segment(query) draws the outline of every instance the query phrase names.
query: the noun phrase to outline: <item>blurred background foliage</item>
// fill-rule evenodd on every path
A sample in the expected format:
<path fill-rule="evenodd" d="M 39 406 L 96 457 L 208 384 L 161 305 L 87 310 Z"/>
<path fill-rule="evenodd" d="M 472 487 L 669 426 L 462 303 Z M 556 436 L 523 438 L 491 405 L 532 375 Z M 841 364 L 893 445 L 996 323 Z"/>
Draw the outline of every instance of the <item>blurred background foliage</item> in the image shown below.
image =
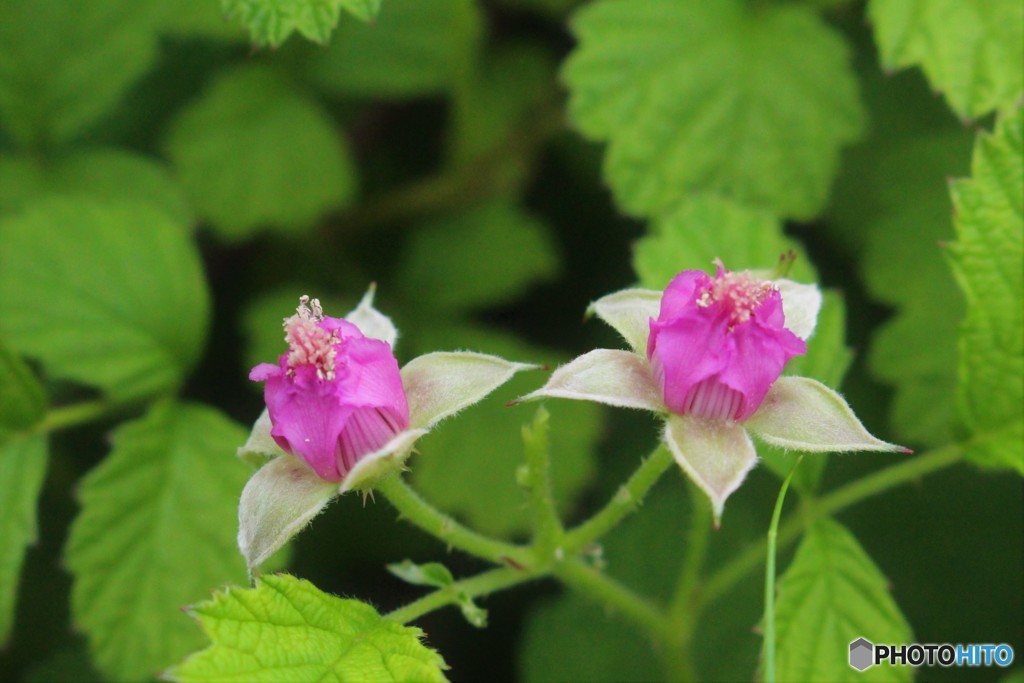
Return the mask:
<path fill-rule="evenodd" d="M 377 281 L 377 304 L 399 327 L 399 361 L 436 349 L 470 349 L 555 366 L 591 348 L 621 346 L 612 331 L 581 319 L 591 299 L 634 283 L 661 289 L 679 269 L 707 268 L 716 256 L 734 268 L 772 268 L 781 253 L 796 250 L 793 276 L 831 288 L 811 355 L 790 369 L 840 387 L 872 432 L 921 450 L 956 438 L 957 330 L 965 305 L 938 244 L 954 238 L 947 178 L 968 176 L 975 131 L 991 125 L 991 102 L 950 88 L 951 109 L 917 69 L 884 74 L 867 16 L 886 2 L 773 2 L 765 24 L 742 24 L 743 3 L 678 3 L 660 26 L 674 31 L 672 12 L 687 12 L 687 33 L 665 41 L 698 46 L 665 70 L 690 88 L 666 96 L 656 83 L 632 101 L 600 102 L 606 48 L 622 48 L 635 77 L 660 56 L 657 39 L 607 32 L 623 4 L 595 2 L 572 21 L 575 0 L 385 0 L 371 24 L 344 15 L 324 46 L 294 36 L 274 48 L 255 48 L 241 25 L 225 20 L 216 0 L 3 0 L 0 20 L 0 343 L 30 360 L 49 397 L 30 413 L 105 396 L 99 420 L 52 433 L 47 464 L 4 473 L 22 462 L 46 462 L 41 441 L 5 445 L 0 472 L 24 492 L 16 505 L 31 511 L 40 488 L 37 542 L 22 556 L 5 545 L 5 601 L 18 597 L 0 669 L 11 680 L 60 681 L 139 677 L 122 659 L 165 633 L 175 659 L 203 644 L 197 629 L 175 608 L 245 576 L 232 545 L 234 500 L 247 472 L 241 464 L 191 470 L 168 491 L 173 516 L 219 515 L 221 558 L 194 554 L 186 534 L 152 538 L 111 532 L 148 514 L 115 469 L 153 465 L 130 476 L 164 478 L 165 443 L 230 454 L 261 409 L 260 386 L 246 380 L 249 368 L 282 352 L 280 323 L 303 293 L 321 297 L 329 314 L 342 315 Z M 918 642 L 1010 642 L 1024 654 L 1022 487 L 1017 476 L 961 465 L 843 512 L 841 519 L 880 567 Z M 644 680 L 661 676 L 656 653 L 633 626 L 547 581 L 485 599 L 490 625 L 475 630 L 454 609 L 431 614 L 419 622 L 458 680 Z M 502 405 L 540 384 L 540 377 L 526 374 L 428 437 L 411 463 L 411 480 L 424 496 L 481 531 L 521 540 L 530 520 L 515 476 L 531 408 Z M 393 609 L 421 593 L 382 570 L 386 562 L 437 560 L 445 548 L 400 522 L 387 504 L 346 496 L 294 542 L 288 569 L 325 590 Z M 568 402 L 550 404 L 555 495 L 567 520 L 580 520 L 602 503 L 657 441 L 655 422 L 643 415 Z M 655 600 L 669 599 L 693 517 L 683 478 L 673 471 L 599 550 L 608 572 Z M 761 578 L 751 574 L 704 613 L 693 645 L 697 670 L 708 680 L 751 680 L 760 648 Z M 787 456 L 765 450 L 766 462 L 734 497 L 708 548 L 711 570 L 764 534 Z M 145 579 L 169 610 L 138 614 L 139 640 L 118 643 L 92 602 L 124 600 L 106 554 L 120 542 L 139 565 L 117 569 Z M 809 495 L 886 466 L 894 456 L 869 454 L 806 460 L 795 487 Z M 926 680 L 993 680 L 997 671 L 934 668 L 918 672 Z M 443 558 L 458 576 L 481 569 L 481 563 L 454 553 Z M 741 61 L 698 30 L 722 31 L 749 59 Z M 696 100 L 722 111 L 706 120 L 679 104 Z M 196 486 L 222 505 L 190 510 Z M 888 68 L 917 63 L 889 46 Z M 757 92 L 732 92 L 746 78 Z"/>

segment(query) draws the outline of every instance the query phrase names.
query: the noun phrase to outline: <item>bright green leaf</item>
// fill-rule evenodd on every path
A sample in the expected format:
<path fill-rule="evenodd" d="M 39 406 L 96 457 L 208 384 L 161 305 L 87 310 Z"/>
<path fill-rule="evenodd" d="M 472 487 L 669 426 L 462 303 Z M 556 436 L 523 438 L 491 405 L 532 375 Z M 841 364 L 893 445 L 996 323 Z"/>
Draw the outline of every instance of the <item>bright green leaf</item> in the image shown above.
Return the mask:
<path fill-rule="evenodd" d="M 143 418 L 120 426 L 114 435 L 114 449 L 108 457 L 82 481 L 78 494 L 83 510 L 71 528 L 66 561 L 75 579 L 72 594 L 72 614 L 77 625 L 87 634 L 95 663 L 107 676 L 119 680 L 139 680 L 151 676 L 202 644 L 202 639 L 187 619 L 170 619 L 166 617 L 215 586 L 246 580 L 245 565 L 236 546 L 238 498 L 249 474 L 249 468 L 235 458 L 235 448 L 245 440 L 245 430 L 210 408 L 162 402 Z"/>
<path fill-rule="evenodd" d="M 409 463 L 413 480 L 424 496 L 441 507 L 463 517 L 483 532 L 507 536 L 530 529 L 531 519 L 524 492 L 516 483 L 516 472 L 522 457 L 522 425 L 531 421 L 533 411 L 523 407 L 505 407 L 506 402 L 535 388 L 538 381 L 534 373 L 522 373 L 486 399 L 467 409 L 460 419 L 445 421 L 417 443 L 418 454 Z M 574 401 L 550 401 L 545 406 L 551 413 L 552 480 L 555 500 L 561 510 L 569 510 L 594 473 L 593 451 L 600 431 L 600 406 Z M 454 322 L 438 325 L 434 325 L 410 339 L 418 349 L 469 349 L 520 361 L 545 362 L 555 366 L 562 359 L 556 353 L 528 346 L 509 336 Z M 452 472 L 459 472 L 459 486 L 452 486 Z"/>
<path fill-rule="evenodd" d="M 346 143 L 327 112 L 270 70 L 257 67 L 244 67 L 222 74 L 196 103 L 178 115 L 165 145 L 180 180 L 201 214 L 224 239 L 241 240 L 260 230 L 276 229 L 293 233 L 309 229 L 324 212 L 345 208 L 353 198 L 357 181 Z"/>
<path fill-rule="evenodd" d="M 0 124 L 23 144 L 36 146 L 70 139 L 112 109 L 130 85 L 151 67 L 156 55 L 158 39 L 152 25 L 159 4 L 124 0 L 105 0 L 101 2 L 67 2 L 63 0 L 4 0 L 0 5 Z"/>
<path fill-rule="evenodd" d="M 40 360 L 49 373 L 99 387 L 115 398 L 126 399 L 172 390 L 179 385 L 200 354 L 205 336 L 209 303 L 197 249 L 182 226 L 174 223 L 164 212 L 142 203 L 91 200 L 81 196 L 42 200 L 0 224 L 0 331 L 15 351 Z"/>
<path fill-rule="evenodd" d="M 524 293 L 529 286 L 554 276 L 559 266 L 554 245 L 544 224 L 515 206 L 504 202 L 494 202 L 429 222 L 415 231 L 404 255 L 399 270 L 399 284 L 409 300 L 436 308 L 470 308 L 509 303 Z"/>
<path fill-rule="evenodd" d="M 387 570 L 396 577 L 410 584 L 430 586 L 441 588 L 449 586 L 455 581 L 449 569 L 440 563 L 427 563 L 418 565 L 407 559 L 400 563 L 394 563 L 387 565 Z"/>
<path fill-rule="evenodd" d="M 967 455 L 980 464 L 1013 467 L 1024 475 L 1024 442 L 1019 437 L 1024 428 L 1024 243 L 1024 109 L 1018 108 L 999 119 L 995 134 L 980 136 L 975 147 L 971 179 L 957 182 L 952 188 L 958 240 L 951 249 L 954 271 L 967 300 L 967 316 L 960 329 L 959 348 L 960 381 L 958 399 L 961 414 L 968 428 L 976 433 L 1014 426 L 1009 438 L 987 448 L 972 451 Z"/>
<path fill-rule="evenodd" d="M 3 550 L 0 554 L 0 645 L 5 643 L 11 631 L 14 616 L 20 571 L 24 558 L 26 547 L 35 543 L 37 531 L 37 503 L 47 467 L 48 458 L 46 438 L 43 434 L 20 437 L 15 437 L 0 444 L 0 537 L 3 541 Z"/>
<path fill-rule="evenodd" d="M 874 374 L 895 388 L 891 421 L 898 438 L 914 444 L 937 445 L 953 439 L 956 353 L 955 340 L 956 326 L 963 313 L 962 297 L 951 278 L 941 245 L 953 236 L 946 177 L 965 166 L 968 137 L 956 128 L 909 137 L 879 146 L 870 172 L 861 181 L 861 197 L 878 208 L 849 227 L 865 231 L 866 247 L 861 266 L 866 285 L 874 298 L 896 307 L 896 315 L 878 330 L 869 349 L 869 366 Z"/>
<path fill-rule="evenodd" d="M 883 65 L 889 69 L 920 65 L 932 86 L 944 93 L 952 109 L 962 118 L 977 118 L 991 111 L 1016 103 L 1024 92 L 1024 69 L 1021 64 L 1024 53 L 1024 5 L 1018 0 L 985 0 L 981 3 L 957 0 L 872 0 L 868 9 Z"/>
<path fill-rule="evenodd" d="M 861 636 L 874 643 L 913 643 L 911 629 L 890 594 L 887 580 L 853 536 L 836 522 L 826 518 L 818 521 L 809 529 L 788 569 L 779 580 L 775 617 L 777 637 L 777 676 L 779 681 L 911 681 L 914 671 L 911 667 L 875 666 L 860 673 L 848 665 L 848 645 Z"/>
<path fill-rule="evenodd" d="M 190 657 L 166 673 L 170 679 L 184 683 L 217 682 L 275 683 L 285 681 L 330 681 L 360 683 L 395 681 L 424 682 L 446 680 L 441 670 L 447 667 L 440 655 L 422 644 L 423 631 L 383 618 L 368 604 L 323 593 L 310 583 L 287 575 L 269 575 L 260 578 L 254 589 L 232 587 L 189 609 L 212 642 L 210 647 Z"/>
<path fill-rule="evenodd" d="M 772 270 L 779 262 L 780 257 L 791 251 L 798 255 L 787 278 L 810 284 L 817 279 L 814 269 L 801 247 L 795 242 L 783 236 L 781 223 L 766 211 L 749 208 L 728 200 L 709 195 L 699 195 L 687 198 L 670 211 L 651 223 L 650 234 L 638 242 L 634 254 L 634 267 L 644 287 L 661 290 L 682 270 L 697 269 L 713 272 L 715 259 L 720 258 L 729 270 Z"/>
<path fill-rule="evenodd" d="M 309 64 L 309 75 L 317 85 L 334 94 L 373 97 L 411 97 L 448 92 L 459 78 L 466 74 L 475 62 L 482 21 L 478 4 L 472 0 L 398 0 L 384 3 L 376 20 L 368 24 L 349 19 L 342 20 L 330 45 L 314 53 Z"/>
<path fill-rule="evenodd" d="M 778 215 L 808 218 L 818 213 L 825 203 L 841 147 L 859 136 L 863 116 L 844 41 L 808 7 L 773 3 L 751 4 L 733 0 L 703 2 L 604 0 L 587 5 L 574 17 L 573 28 L 579 43 L 562 72 L 570 90 L 570 114 L 586 137 L 609 142 L 604 173 L 621 207 L 636 215 L 650 215 L 665 210 L 692 190 L 709 190 L 770 209 Z"/>
<path fill-rule="evenodd" d="M 48 161 L 45 165 L 27 157 L 0 157 L 0 213 L 13 212 L 27 206 L 44 194 L 74 194 L 89 195 L 92 199 L 132 200 L 150 203 L 164 211 L 182 225 L 191 225 L 195 220 L 183 191 L 172 177 L 166 167 L 153 158 L 113 148 L 79 150 L 66 157 Z"/>
<path fill-rule="evenodd" d="M 276 47 L 283 43 L 296 30 L 305 38 L 318 43 L 326 43 L 337 24 L 342 9 L 365 22 L 375 18 L 380 8 L 381 0 L 221 0 L 222 9 L 230 19 L 242 23 L 248 30 L 256 45 Z"/>
<path fill-rule="evenodd" d="M 42 387 L 31 371 L 20 358 L 0 343 L 0 444 L 6 436 L 5 432 L 15 432 L 24 430 L 36 424 L 44 415 L 47 403 L 46 396 Z"/>

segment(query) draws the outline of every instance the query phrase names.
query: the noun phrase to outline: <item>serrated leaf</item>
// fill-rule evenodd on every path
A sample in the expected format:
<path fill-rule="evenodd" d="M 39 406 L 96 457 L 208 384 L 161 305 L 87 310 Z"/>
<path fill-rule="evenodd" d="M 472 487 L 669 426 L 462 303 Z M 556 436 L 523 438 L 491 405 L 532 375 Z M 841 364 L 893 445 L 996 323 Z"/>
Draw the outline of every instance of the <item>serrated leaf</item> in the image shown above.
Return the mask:
<path fill-rule="evenodd" d="M 152 27 L 159 4 L 122 0 L 68 3 L 63 0 L 4 0 L 0 5 L 0 124 L 23 144 L 33 146 L 65 141 L 75 136 L 112 108 L 131 84 L 153 65 L 157 49 L 157 36 Z"/>
<path fill-rule="evenodd" d="M 197 211 L 224 239 L 241 240 L 261 230 L 273 229 L 290 233 L 307 231 L 324 212 L 344 208 L 353 198 L 357 180 L 344 138 L 339 135 L 327 112 L 318 104 L 300 94 L 289 83 L 269 69 L 246 66 L 220 75 L 198 101 L 181 113 L 173 124 L 165 145 L 177 175 L 194 202 Z"/>
<path fill-rule="evenodd" d="M 78 494 L 83 510 L 71 528 L 66 561 L 75 579 L 72 592 L 72 615 L 77 625 L 88 635 L 95 665 L 110 679 L 137 680 L 150 677 L 199 646 L 203 640 L 186 619 L 174 618 L 176 611 L 196 597 L 229 581 L 245 581 L 246 567 L 236 548 L 237 500 L 250 471 L 233 453 L 246 437 L 243 429 L 212 409 L 200 405 L 159 403 L 144 418 L 121 425 L 113 435 L 114 449 L 105 460 L 83 480 Z"/>
<path fill-rule="evenodd" d="M 521 463 L 522 446 L 521 429 L 533 417 L 530 409 L 504 406 L 508 401 L 536 387 L 538 380 L 534 373 L 523 373 L 476 405 L 467 408 L 460 419 L 444 422 L 416 444 L 419 453 L 410 465 L 414 483 L 424 496 L 442 508 L 463 517 L 483 532 L 506 536 L 530 529 L 531 519 L 524 492 L 516 485 L 516 471 Z M 594 474 L 593 449 L 600 432 L 600 406 L 576 401 L 552 401 L 545 405 L 551 414 L 552 479 L 555 499 L 560 509 L 568 510 Z M 466 348 L 520 360 L 555 363 L 560 359 L 556 353 L 528 346 L 509 336 L 468 325 L 450 322 L 409 334 L 410 342 L 421 349 Z M 459 486 L 452 486 L 453 471 L 459 474 Z"/>
<path fill-rule="evenodd" d="M 744 206 L 733 201 L 711 195 L 694 195 L 682 201 L 670 211 L 651 222 L 648 235 L 637 242 L 633 260 L 634 269 L 645 287 L 661 290 L 682 270 L 697 269 L 714 272 L 714 260 L 720 258 L 729 270 L 769 270 L 775 267 L 781 257 L 791 251 L 798 254 L 787 277 L 800 282 L 814 282 L 818 277 L 801 245 L 783 235 L 781 223 L 767 211 Z"/>
<path fill-rule="evenodd" d="M 863 217 L 866 223 L 850 227 L 865 231 L 866 247 L 861 266 L 865 282 L 872 296 L 896 308 L 896 315 L 877 330 L 867 356 L 872 373 L 895 388 L 891 419 L 894 430 L 901 440 L 928 445 L 946 443 L 953 438 L 956 352 L 954 331 L 963 311 L 962 297 L 950 275 L 940 244 L 952 237 L 949 200 L 946 191 L 946 177 L 965 166 L 968 137 L 955 128 L 908 137 L 879 147 L 871 172 L 863 180 L 868 186 L 862 194 L 876 196 L 877 212 Z"/>
<path fill-rule="evenodd" d="M 0 536 L 3 540 L 4 547 L 0 557 L 0 646 L 7 642 L 13 623 L 20 573 L 27 547 L 35 543 L 37 532 L 37 505 L 48 462 L 47 442 L 45 435 L 18 436 L 0 442 Z"/>
<path fill-rule="evenodd" d="M 958 406 L 963 420 L 972 432 L 980 433 L 1012 427 L 1010 438 L 986 448 L 969 451 L 967 456 L 980 465 L 1012 467 L 1024 475 L 1024 443 L 1011 434 L 1024 432 L 1024 248 L 1024 109 L 1018 108 L 999 118 L 994 134 L 979 136 L 974 153 L 971 179 L 957 182 L 952 188 L 958 240 L 951 250 L 954 271 L 967 300 L 967 315 L 959 331 L 959 367 Z"/>
<path fill-rule="evenodd" d="M 13 212 L 28 206 L 45 194 L 63 194 L 87 195 L 92 199 L 145 201 L 163 210 L 178 223 L 186 227 L 194 223 L 194 216 L 182 189 L 171 176 L 167 168 L 153 158 L 115 148 L 77 150 L 65 157 L 48 160 L 45 165 L 29 157 L 8 156 L 0 159 L 0 213 Z"/>
<path fill-rule="evenodd" d="M 256 45 L 276 47 L 282 44 L 295 31 L 306 38 L 317 43 L 326 43 L 338 22 L 342 9 L 365 22 L 374 18 L 380 8 L 381 0 L 221 0 L 221 7 L 228 17 L 243 24 L 247 29 Z"/>
<path fill-rule="evenodd" d="M 308 65 L 310 78 L 320 87 L 334 94 L 370 97 L 409 97 L 445 93 L 474 65 L 482 24 L 479 5 L 471 0 L 433 0 L 429 2 L 399 0 L 384 3 L 376 20 L 371 25 L 343 17 L 329 46 L 312 54 Z"/>
<path fill-rule="evenodd" d="M 919 64 L 934 89 L 944 93 L 952 109 L 962 118 L 976 118 L 996 109 L 1015 104 L 1024 92 L 1024 69 L 1021 65 L 1021 56 L 1024 52 L 1024 6 L 1017 0 L 986 0 L 982 2 L 963 2 L 959 0 L 871 0 L 867 11 L 873 25 L 882 63 L 888 70 Z"/>
<path fill-rule="evenodd" d="M 400 563 L 394 563 L 387 565 L 387 570 L 393 575 L 409 584 L 430 586 L 441 588 L 449 586 L 455 581 L 449 569 L 442 564 L 438 563 L 427 563 L 419 565 L 407 559 Z"/>
<path fill-rule="evenodd" d="M 198 252 L 183 226 L 176 224 L 167 214 L 147 204 L 65 197 L 42 200 L 27 210 L 0 223 L 0 332 L 15 351 L 40 360 L 49 374 L 97 386 L 116 399 L 132 399 L 176 389 L 198 358 L 205 338 L 209 301 Z"/>
<path fill-rule="evenodd" d="M 862 636 L 874 643 L 913 643 L 911 629 L 890 594 L 887 580 L 853 536 L 837 522 L 824 518 L 814 523 L 807 532 L 785 574 L 779 579 L 775 618 L 778 645 L 776 673 L 779 681 L 817 680 L 838 681 L 910 681 L 914 671 L 911 667 L 874 666 L 861 673 L 854 669 L 848 663 L 848 644 Z"/>
<path fill-rule="evenodd" d="M 0 339 L 0 445 L 10 433 L 24 430 L 36 424 L 44 415 L 47 403 L 46 396 L 42 387 L 31 371 L 20 358 L 7 349 Z"/>
<path fill-rule="evenodd" d="M 253 589 L 231 587 L 189 610 L 212 642 L 210 647 L 193 655 L 166 673 L 169 679 L 185 683 L 243 681 L 275 683 L 279 681 L 343 681 L 355 683 L 374 683 L 378 681 L 445 681 L 442 671 L 446 666 L 440 655 L 422 644 L 423 631 L 383 618 L 368 604 L 323 593 L 310 583 L 287 575 L 269 575 L 260 578 Z"/>
<path fill-rule="evenodd" d="M 554 277 L 559 266 L 554 244 L 547 228 L 541 221 L 510 203 L 497 201 L 428 222 L 413 233 L 398 270 L 400 287 L 409 299 L 432 307 L 466 309 L 510 303 L 525 292 L 529 286 Z"/>
<path fill-rule="evenodd" d="M 764 207 L 781 216 L 809 218 L 823 208 L 835 170 L 839 149 L 859 136 L 863 115 L 843 40 L 809 8 L 786 4 L 751 5 L 735 0 L 704 2 L 605 0 L 589 4 L 575 15 L 572 26 L 579 43 L 562 72 L 570 91 L 570 114 L 586 137 L 609 142 L 604 172 L 620 206 L 629 213 L 648 216 L 666 209 L 693 190 L 709 190 Z"/>

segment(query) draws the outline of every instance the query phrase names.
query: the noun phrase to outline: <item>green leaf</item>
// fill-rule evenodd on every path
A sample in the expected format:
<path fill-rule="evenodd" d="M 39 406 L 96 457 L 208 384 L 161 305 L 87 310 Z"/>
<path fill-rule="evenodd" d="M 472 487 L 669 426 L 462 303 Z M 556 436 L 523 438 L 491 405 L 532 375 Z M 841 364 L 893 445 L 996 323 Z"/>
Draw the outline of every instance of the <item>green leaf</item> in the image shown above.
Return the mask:
<path fill-rule="evenodd" d="M 247 28 L 255 45 L 276 47 L 282 44 L 296 30 L 306 38 L 317 43 L 326 43 L 337 24 L 342 9 L 365 22 L 375 18 L 380 8 L 381 0 L 221 0 L 221 7 L 229 19 L 242 23 Z"/>
<path fill-rule="evenodd" d="M 334 94 L 367 97 L 410 97 L 446 93 L 475 63 L 482 22 L 479 5 L 471 0 L 432 0 L 428 2 L 400 0 L 385 2 L 377 19 L 371 24 L 342 19 L 330 46 L 312 54 L 308 66 L 310 78 L 320 87 Z"/>
<path fill-rule="evenodd" d="M 452 585 L 454 578 L 449 570 L 441 563 L 429 563 L 418 565 L 407 559 L 400 563 L 394 563 L 387 565 L 387 570 L 393 575 L 409 584 L 430 586 L 442 588 Z"/>
<path fill-rule="evenodd" d="M 260 578 L 254 589 L 232 587 L 189 609 L 212 642 L 210 647 L 189 657 L 165 674 L 172 680 L 188 683 L 210 682 L 349 681 L 353 683 L 385 681 L 445 681 L 442 669 L 447 668 L 440 655 L 422 644 L 423 632 L 417 628 L 403 626 L 380 616 L 370 605 L 356 600 L 339 598 L 322 592 L 310 583 L 287 575 L 269 575 Z"/>
<path fill-rule="evenodd" d="M 167 168 L 153 158 L 114 148 L 75 150 L 71 155 L 42 164 L 27 157 L 10 156 L 0 159 L 0 213 L 13 212 L 28 206 L 45 194 L 74 194 L 89 195 L 92 199 L 145 201 L 163 210 L 177 222 L 183 225 L 191 225 L 195 219 L 182 189 L 171 176 Z"/>
<path fill-rule="evenodd" d="M 562 72 L 570 90 L 570 115 L 587 138 L 609 142 L 604 173 L 621 208 L 635 215 L 651 215 L 666 209 L 693 190 L 709 190 L 767 208 L 780 215 L 806 219 L 818 213 L 826 201 L 841 147 L 858 137 L 864 120 L 844 42 L 812 9 L 791 4 L 751 4 L 733 0 L 702 2 L 603 0 L 589 4 L 574 16 L 573 29 L 579 43 Z"/>
<path fill-rule="evenodd" d="M 131 399 L 175 389 L 198 358 L 205 338 L 209 301 L 197 250 L 184 229 L 162 212 L 147 204 L 66 197 L 40 201 L 27 210 L 0 223 L 0 332 L 17 352 L 41 360 L 48 373 L 99 387 L 116 399 Z"/>
<path fill-rule="evenodd" d="M 699 269 L 713 272 L 715 258 L 720 258 L 730 270 L 770 270 L 778 264 L 781 256 L 791 251 L 798 254 L 788 278 L 808 284 L 818 279 L 813 267 L 800 244 L 783 236 L 781 223 L 767 211 L 747 207 L 732 201 L 711 195 L 694 195 L 684 200 L 650 224 L 649 235 L 638 242 L 634 254 L 633 265 L 643 286 L 661 290 L 682 270 Z"/>
<path fill-rule="evenodd" d="M 441 507 L 463 517 L 482 532 L 506 536 L 531 529 L 531 519 L 524 492 L 516 483 L 516 472 L 521 463 L 522 445 L 521 426 L 531 420 L 533 410 L 504 406 L 508 401 L 535 388 L 538 380 L 532 373 L 523 373 L 478 404 L 466 409 L 460 419 L 446 421 L 417 443 L 418 454 L 409 463 L 414 483 L 424 496 Z M 594 474 L 594 448 L 600 432 L 600 406 L 574 401 L 550 401 L 545 406 L 551 413 L 552 480 L 555 500 L 561 510 L 569 510 Z M 528 346 L 507 335 L 453 321 L 441 322 L 434 320 L 432 327 L 419 331 L 411 340 L 418 350 L 458 348 L 494 354 L 519 361 L 556 363 L 562 359 L 554 352 Z M 459 474 L 459 486 L 453 486 L 453 471 Z"/>
<path fill-rule="evenodd" d="M 236 547 L 238 498 L 250 470 L 235 458 L 235 450 L 245 439 L 245 430 L 212 409 L 198 405 L 159 403 L 144 418 L 121 425 L 113 435 L 114 449 L 108 457 L 82 481 L 78 496 L 83 510 L 72 526 L 67 551 L 67 564 L 75 579 L 72 592 L 72 615 L 77 625 L 88 635 L 95 664 L 107 676 L 121 681 L 148 678 L 199 646 L 203 640 L 186 619 L 173 617 L 180 607 L 217 585 L 246 579 L 245 565 Z"/>
<path fill-rule="evenodd" d="M 979 136 L 974 153 L 971 179 L 958 181 L 952 186 L 958 241 L 951 248 L 952 265 L 967 302 L 967 315 L 960 329 L 958 406 L 965 425 L 976 434 L 1011 427 L 1018 437 L 1024 430 L 1024 311 L 1024 196 L 1024 109 L 1018 108 L 999 119 L 994 134 Z M 1009 438 L 987 448 L 968 451 L 968 457 L 978 464 L 1011 467 L 1024 475 L 1024 442 L 1011 432 Z"/>
<path fill-rule="evenodd" d="M 535 145 L 517 144 L 539 125 L 545 125 L 542 112 L 553 109 L 556 94 L 556 65 L 546 51 L 531 43 L 517 43 L 487 55 L 471 82 L 465 87 L 458 89 L 452 103 L 452 130 L 449 151 L 450 163 L 471 173 L 481 173 L 481 166 L 495 166 L 484 171 L 494 176 L 492 181 L 497 187 L 514 192 L 520 188 L 527 177 Z"/>
<path fill-rule="evenodd" d="M 519 668 L 523 681 L 530 683 L 565 681 L 587 681 L 593 683 L 619 683 L 623 681 L 656 681 L 664 677 L 650 641 L 636 629 L 610 615 L 601 607 L 587 602 L 575 595 L 566 595 L 555 599 L 548 599 L 532 609 L 525 630 L 519 654 Z"/>
<path fill-rule="evenodd" d="M 0 342 L 0 444 L 10 431 L 16 432 L 26 430 L 41 420 L 45 413 L 47 401 L 43 388 L 24 362 Z"/>
<path fill-rule="evenodd" d="M 156 55 L 157 37 L 152 25 L 158 4 L 124 0 L 67 3 L 63 0 L 4 0 L 0 5 L 0 124 L 23 144 L 35 147 L 72 138 L 113 108 L 129 86 L 151 67 Z"/>
<path fill-rule="evenodd" d="M 46 438 L 43 434 L 11 438 L 0 444 L 0 536 L 3 540 L 3 551 L 0 555 L 0 646 L 7 641 L 13 623 L 20 572 L 27 546 L 35 544 L 37 532 L 37 505 L 47 466 L 48 457 Z M 0 408 L 0 415 L 5 413 Z"/>
<path fill-rule="evenodd" d="M 346 142 L 322 106 L 296 92 L 291 85 L 269 69 L 258 67 L 243 67 L 220 75 L 198 101 L 181 113 L 173 125 L 166 142 L 167 152 L 181 181 L 201 216 L 226 240 L 245 240 L 257 231 L 271 229 L 292 233 L 308 230 L 324 212 L 346 208 L 355 195 L 356 179 Z"/>
<path fill-rule="evenodd" d="M 402 258 L 399 270 L 399 285 L 408 299 L 435 308 L 465 309 L 510 303 L 523 294 L 530 285 L 555 277 L 559 265 L 553 242 L 545 225 L 513 204 L 497 201 L 429 222 L 416 230 Z"/>
<path fill-rule="evenodd" d="M 852 681 L 911 681 L 914 670 L 910 667 L 874 666 L 864 672 L 857 671 L 848 664 L 848 645 L 861 636 L 875 643 L 911 643 L 913 639 L 910 627 L 890 595 L 887 580 L 853 536 L 837 522 L 824 517 L 809 529 L 787 571 L 779 580 L 775 617 L 778 643 L 776 672 L 779 681 L 802 680 Z"/>
<path fill-rule="evenodd" d="M 1021 66 L 1021 56 L 1024 52 L 1024 6 L 1017 0 L 986 0 L 982 2 L 963 2 L 959 0 L 871 0 L 868 9 L 883 66 L 892 69 L 915 65 L 921 66 L 932 87 L 944 93 L 952 109 L 963 119 L 979 117 L 993 110 L 1015 104 L 1024 92 L 1024 70 Z"/>

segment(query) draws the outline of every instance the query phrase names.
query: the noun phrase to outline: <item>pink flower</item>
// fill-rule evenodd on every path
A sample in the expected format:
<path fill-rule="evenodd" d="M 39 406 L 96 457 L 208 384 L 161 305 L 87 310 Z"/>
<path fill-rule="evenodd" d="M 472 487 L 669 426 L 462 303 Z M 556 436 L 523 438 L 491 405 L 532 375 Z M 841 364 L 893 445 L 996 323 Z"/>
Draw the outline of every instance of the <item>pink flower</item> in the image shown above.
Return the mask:
<path fill-rule="evenodd" d="M 719 261 L 716 277 L 712 278 L 700 271 L 684 271 L 674 278 L 663 293 L 658 320 L 651 319 L 647 353 L 656 382 L 660 387 L 666 406 L 674 413 L 741 422 L 753 415 L 791 357 L 806 354 L 806 343 L 786 327 L 780 291 L 769 282 L 758 280 L 746 272 L 737 274 L 726 271 Z"/>
<path fill-rule="evenodd" d="M 264 363 L 253 368 L 249 379 L 265 382 L 266 409 L 255 423 L 247 443 L 239 449 L 238 456 L 260 467 L 245 486 L 239 504 L 238 546 L 251 570 L 258 566 L 314 518 L 336 496 L 350 490 L 368 490 L 384 477 L 393 476 L 411 454 L 414 443 L 440 421 L 481 400 L 521 370 L 535 367 L 480 353 L 464 352 L 438 352 L 422 355 L 399 369 L 392 350 L 398 334 L 391 320 L 374 308 L 372 286 L 357 308 L 342 318 L 325 317 L 318 301 L 302 297 L 296 314 L 284 321 L 288 351 L 279 357 L 277 364 Z"/>
<path fill-rule="evenodd" d="M 356 325 L 343 319 L 324 316 L 318 301 L 303 296 L 296 314 L 285 320 L 284 326 L 289 350 L 280 356 L 277 364 L 261 363 L 248 375 L 252 381 L 265 381 L 265 399 L 272 427 L 270 434 L 283 451 L 301 457 L 324 481 L 339 482 L 349 473 L 363 456 L 379 449 L 409 426 L 409 409 L 397 362 L 388 343 L 365 337 Z"/>
<path fill-rule="evenodd" d="M 817 452 L 866 450 L 881 451 L 905 450 L 870 435 L 839 394 L 811 378 L 779 376 L 790 357 L 807 353 L 806 341 L 813 332 L 822 299 L 817 287 L 784 280 L 763 280 L 748 272 L 729 273 L 719 261 L 715 277 L 699 271 L 684 271 L 675 277 L 664 292 L 630 288 L 601 298 L 588 309 L 620 332 L 633 351 L 596 349 L 555 370 L 544 387 L 519 400 L 553 397 L 595 401 L 615 406 L 649 410 L 665 416 L 662 440 L 686 474 L 710 497 L 717 524 L 727 499 L 758 461 L 750 434 L 781 448 Z"/>

